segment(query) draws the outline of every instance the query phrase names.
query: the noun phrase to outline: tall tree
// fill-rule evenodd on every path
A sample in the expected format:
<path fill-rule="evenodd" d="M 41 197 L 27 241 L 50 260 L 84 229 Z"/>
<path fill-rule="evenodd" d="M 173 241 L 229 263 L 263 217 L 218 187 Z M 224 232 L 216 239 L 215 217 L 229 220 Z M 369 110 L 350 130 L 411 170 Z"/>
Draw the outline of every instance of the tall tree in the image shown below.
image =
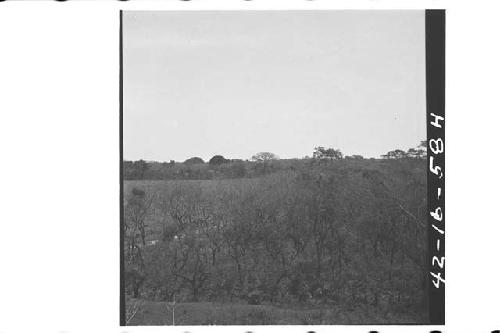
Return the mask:
<path fill-rule="evenodd" d="M 342 153 L 339 149 L 329 148 L 325 148 L 321 146 L 314 148 L 313 157 L 313 158 L 321 160 L 333 160 L 340 159 L 344 158 Z"/>
<path fill-rule="evenodd" d="M 262 173 L 265 174 L 268 172 L 270 165 L 273 161 L 278 160 L 279 158 L 276 154 L 269 152 L 260 152 L 252 156 L 252 161 L 256 162 L 262 166 Z"/>
<path fill-rule="evenodd" d="M 209 160 L 209 164 L 214 166 L 218 166 L 229 162 L 229 160 L 225 158 L 221 155 L 215 155 Z"/>

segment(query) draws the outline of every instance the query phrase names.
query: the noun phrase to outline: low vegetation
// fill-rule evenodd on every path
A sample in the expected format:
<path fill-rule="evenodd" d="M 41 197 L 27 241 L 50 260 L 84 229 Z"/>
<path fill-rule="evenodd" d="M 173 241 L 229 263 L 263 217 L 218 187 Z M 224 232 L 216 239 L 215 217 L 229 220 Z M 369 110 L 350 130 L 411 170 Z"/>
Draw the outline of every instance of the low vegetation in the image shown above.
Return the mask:
<path fill-rule="evenodd" d="M 239 161 L 217 158 L 217 163 L 202 163 L 197 159 L 188 163 L 169 163 L 125 162 L 125 210 L 125 275 L 129 324 L 171 325 L 175 317 L 176 324 L 192 325 L 205 324 L 358 324 L 381 323 L 423 323 L 427 322 L 426 229 L 426 165 L 421 156 L 380 159 L 365 159 L 358 157 L 345 157 L 337 150 L 318 147 L 312 159 L 281 160 L 271 152 L 258 154 L 250 161 Z"/>

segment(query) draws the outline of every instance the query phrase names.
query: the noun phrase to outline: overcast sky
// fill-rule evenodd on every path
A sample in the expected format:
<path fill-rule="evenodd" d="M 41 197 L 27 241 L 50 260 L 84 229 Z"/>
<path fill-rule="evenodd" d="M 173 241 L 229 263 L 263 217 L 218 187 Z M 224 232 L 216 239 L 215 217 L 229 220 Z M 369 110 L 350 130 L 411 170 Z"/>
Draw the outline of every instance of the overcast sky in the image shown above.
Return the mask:
<path fill-rule="evenodd" d="M 376 157 L 396 148 L 407 149 L 426 139 L 425 114 L 425 44 L 424 11 L 315 11 L 149 12 L 123 12 L 124 53 L 124 159 L 132 160 L 182 161 L 195 155 L 207 160 L 216 153 L 231 158 L 248 159 L 257 152 L 270 151 L 285 159 L 312 155 L 313 147 L 320 146 L 339 148 L 344 154 L 359 154 L 369 157 Z"/>

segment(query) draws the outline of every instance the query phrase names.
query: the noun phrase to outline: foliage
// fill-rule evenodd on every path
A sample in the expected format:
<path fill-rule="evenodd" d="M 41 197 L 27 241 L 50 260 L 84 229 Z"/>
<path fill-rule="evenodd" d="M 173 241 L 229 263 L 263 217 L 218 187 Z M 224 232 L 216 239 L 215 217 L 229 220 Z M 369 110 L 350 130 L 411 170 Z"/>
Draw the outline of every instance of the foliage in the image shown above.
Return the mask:
<path fill-rule="evenodd" d="M 256 164 L 254 164 L 254 168 L 255 174 L 260 175 L 264 175 L 273 171 L 276 170 L 277 165 L 276 161 L 280 159 L 279 158 L 276 154 L 268 152 L 260 152 L 253 156 L 252 157 L 252 161 L 256 162 Z"/>
<path fill-rule="evenodd" d="M 215 155 L 209 160 L 209 164 L 214 166 L 218 166 L 224 164 L 224 163 L 228 163 L 231 161 L 229 160 L 224 158 L 223 156 L 219 155 Z"/>
<path fill-rule="evenodd" d="M 361 160 L 365 158 L 361 155 L 352 155 L 351 156 L 347 156 L 343 157 L 346 159 L 353 160 Z"/>
<path fill-rule="evenodd" d="M 190 158 L 185 161 L 184 160 L 184 164 L 190 165 L 197 164 L 204 164 L 204 162 L 202 158 L 198 157 L 193 157 L 191 158 Z"/>
<path fill-rule="evenodd" d="M 127 179 L 144 179 L 144 178 L 149 167 L 149 164 L 145 161 L 141 159 L 142 160 L 134 161 L 125 161 L 123 165 L 124 171 L 124 178 Z"/>
<path fill-rule="evenodd" d="M 146 229 L 147 231 L 146 218 L 151 202 L 145 195 L 144 191 L 133 187 L 131 192 L 126 198 L 124 216 L 124 220 L 125 246 L 124 250 L 125 262 L 125 276 L 126 288 L 132 292 L 134 298 L 140 297 L 140 290 L 146 278 L 145 273 L 145 268 L 144 257 L 142 249 L 146 244 Z"/>
<path fill-rule="evenodd" d="M 384 159 L 396 159 L 411 158 L 415 158 L 419 159 L 426 158 L 427 154 L 426 153 L 426 149 L 427 141 L 421 141 L 419 145 L 415 148 L 411 148 L 406 151 L 406 152 L 400 149 L 395 149 L 397 150 L 390 151 L 386 154 L 380 156 Z"/>
<path fill-rule="evenodd" d="M 220 165 L 226 175 L 238 162 L 244 173 L 233 169 L 234 177 L 198 180 L 146 181 L 126 181 L 125 186 L 127 197 L 125 205 L 126 245 L 126 279 L 131 281 L 128 291 L 134 296 L 153 301 L 170 301 L 175 296 L 179 302 L 245 302 L 254 306 L 261 304 L 295 304 L 299 307 L 330 307 L 335 304 L 379 313 L 403 308 L 413 311 L 423 308 L 426 301 L 425 221 L 426 213 L 426 182 L 425 161 L 418 159 L 374 160 L 358 159 L 348 161 L 327 158 L 323 163 L 312 163 L 308 160 L 275 161 L 277 166 L 272 172 L 259 174 L 257 169 L 242 161 Z M 304 318 L 303 323 L 329 322 L 330 315 L 315 314 Z M 273 316 L 254 311 L 254 322 L 277 322 Z M 133 195 L 134 188 L 144 191 L 144 196 Z M 147 240 L 159 240 L 153 245 L 148 246 Z"/>
<path fill-rule="evenodd" d="M 330 148 L 325 148 L 320 146 L 315 148 L 314 147 L 313 158 L 321 160 L 328 160 L 340 159 L 344 158 L 342 152 L 338 149 Z"/>
<path fill-rule="evenodd" d="M 260 152 L 252 156 L 252 160 L 256 162 L 265 162 L 274 160 L 278 160 L 279 158 L 276 154 L 268 152 Z"/>

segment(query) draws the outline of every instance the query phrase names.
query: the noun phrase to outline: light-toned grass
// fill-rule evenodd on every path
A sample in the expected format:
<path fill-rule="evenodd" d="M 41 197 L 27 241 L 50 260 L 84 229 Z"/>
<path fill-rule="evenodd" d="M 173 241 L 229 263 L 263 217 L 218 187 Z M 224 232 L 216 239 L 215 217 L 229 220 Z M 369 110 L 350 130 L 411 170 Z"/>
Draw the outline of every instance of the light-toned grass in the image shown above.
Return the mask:
<path fill-rule="evenodd" d="M 424 323 L 423 314 L 416 313 L 412 316 L 395 315 L 391 312 L 379 310 L 373 307 L 350 309 L 343 309 L 337 306 L 319 309 L 309 308 L 287 308 L 270 305 L 255 305 L 228 303 L 201 302 L 197 303 L 180 303 L 175 306 L 175 325 L 182 325 L 335 325 L 391 323 Z M 172 314 L 170 304 L 163 302 L 148 302 L 144 303 L 143 307 L 128 325 L 172 325 Z"/>

